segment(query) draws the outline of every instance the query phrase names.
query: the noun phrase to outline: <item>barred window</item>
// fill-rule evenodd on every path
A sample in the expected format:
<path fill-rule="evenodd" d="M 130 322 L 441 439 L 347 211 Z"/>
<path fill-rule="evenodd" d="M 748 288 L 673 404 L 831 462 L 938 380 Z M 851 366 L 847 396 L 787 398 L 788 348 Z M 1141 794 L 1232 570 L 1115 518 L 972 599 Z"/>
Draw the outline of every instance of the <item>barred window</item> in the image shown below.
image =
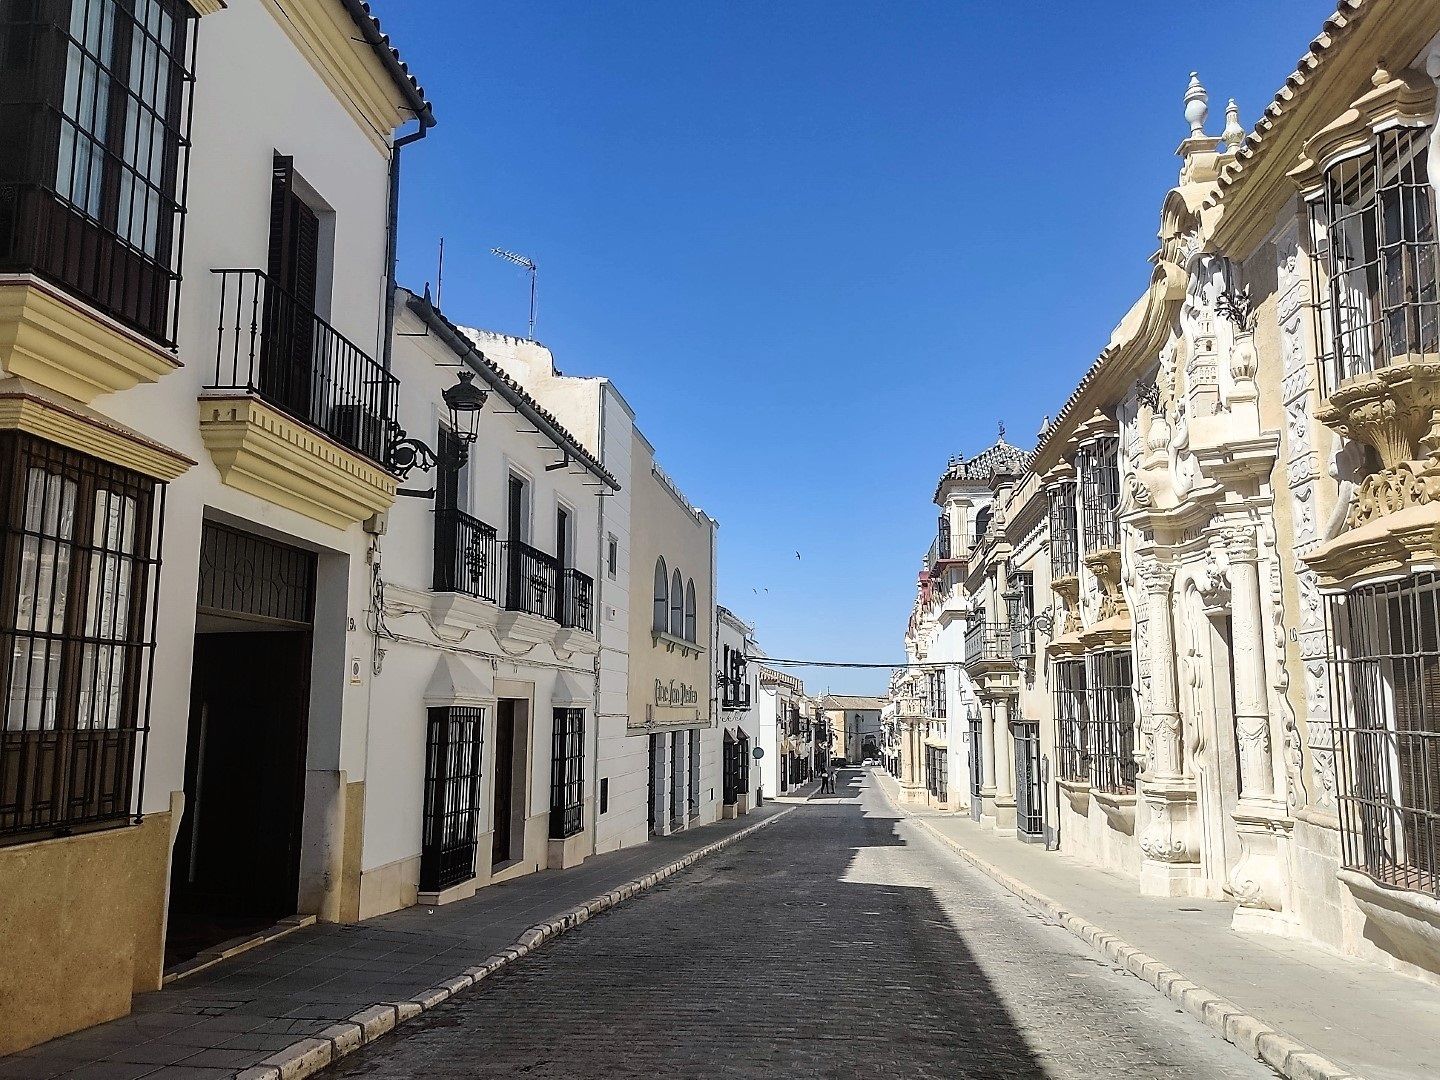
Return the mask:
<path fill-rule="evenodd" d="M 1384 883 L 1440 896 L 1440 575 L 1425 572 L 1401 581 L 1359 588 L 1331 601 L 1329 612 L 1336 655 L 1332 666 L 1336 725 L 1341 766 L 1340 791 L 1343 863 Z"/>
<path fill-rule="evenodd" d="M 945 674 L 944 669 L 932 669 L 925 672 L 926 682 L 927 714 L 931 717 L 941 719 L 945 718 L 947 714 L 947 692 Z"/>
<path fill-rule="evenodd" d="M 1335 164 L 1326 171 L 1322 191 L 1310 208 L 1318 264 L 1327 267 L 1328 281 L 1315 290 L 1322 307 L 1321 339 L 1329 355 L 1322 367 L 1331 391 L 1345 379 L 1381 368 L 1410 355 L 1433 354 L 1440 349 L 1440 296 L 1437 292 L 1437 264 L 1440 260 L 1436 239 L 1434 195 L 1427 170 L 1429 127 L 1393 127 L 1375 135 L 1370 151 Z"/>
<path fill-rule="evenodd" d="M 700 764 L 700 730 L 693 729 L 689 732 L 688 743 L 688 768 L 687 807 L 688 817 L 693 818 L 698 817 L 699 812 Z"/>
<path fill-rule="evenodd" d="M 1074 659 L 1054 662 L 1052 670 L 1055 716 L 1057 721 L 1059 750 L 1059 779 L 1073 783 L 1089 783 L 1091 776 L 1091 736 L 1085 674 L 1085 660 Z"/>
<path fill-rule="evenodd" d="M 937 538 L 937 557 L 941 560 L 948 560 L 952 558 L 952 538 L 949 514 L 943 511 L 939 516 Z"/>
<path fill-rule="evenodd" d="M 428 709 L 423 833 L 419 887 L 424 891 L 440 891 L 474 877 L 480 818 L 480 786 L 485 708 L 452 706 Z"/>
<path fill-rule="evenodd" d="M 1118 529 L 1119 475 L 1118 456 L 1119 440 L 1114 436 L 1105 436 L 1089 444 L 1079 456 L 1084 517 L 1084 540 L 1086 553 L 1118 547 Z"/>
<path fill-rule="evenodd" d="M 1134 758 L 1134 730 L 1135 718 L 1131 655 L 1128 650 L 1110 650 L 1088 655 L 1088 682 L 1090 689 L 1090 782 L 1093 790 L 1113 794 L 1129 794 L 1135 792 L 1136 764 Z"/>
<path fill-rule="evenodd" d="M 1034 604 L 1033 574 L 1029 571 L 1011 571 L 1009 575 L 1008 588 L 1003 596 L 1006 606 L 1010 640 L 1010 655 L 1015 658 L 1032 657 L 1035 651 L 1033 622 Z"/>
<path fill-rule="evenodd" d="M 1050 541 L 1052 578 L 1061 578 L 1078 573 L 1078 542 L 1076 506 L 1075 502 L 1076 486 L 1073 481 L 1059 484 L 1051 491 L 1050 499 L 1049 541 Z"/>
<path fill-rule="evenodd" d="M 550 831 L 550 839 L 565 839 L 580 832 L 583 821 L 584 710 L 579 708 L 556 708 L 554 712 L 553 726 Z"/>
<path fill-rule="evenodd" d="M 179 0 L 16 0 L 0 6 L 0 54 L 6 58 L 6 78 L 0 81 L 0 140 L 11 152 L 0 166 L 0 180 L 12 185 L 13 197 L 0 212 L 0 269 L 45 276 L 161 344 L 173 345 L 184 176 L 188 157 L 188 100 L 192 83 L 193 37 L 188 30 L 193 11 Z"/>
<path fill-rule="evenodd" d="M 10 662 L 0 666 L 4 715 L 0 727 L 0 836 L 69 831 L 79 827 L 122 823 L 138 812 L 148 729 L 148 686 L 154 646 L 154 598 L 158 583 L 160 522 L 163 516 L 163 487 L 138 474 L 19 433 L 0 434 L 0 509 L 0 549 L 4 572 L 0 586 L 1 636 Z"/>

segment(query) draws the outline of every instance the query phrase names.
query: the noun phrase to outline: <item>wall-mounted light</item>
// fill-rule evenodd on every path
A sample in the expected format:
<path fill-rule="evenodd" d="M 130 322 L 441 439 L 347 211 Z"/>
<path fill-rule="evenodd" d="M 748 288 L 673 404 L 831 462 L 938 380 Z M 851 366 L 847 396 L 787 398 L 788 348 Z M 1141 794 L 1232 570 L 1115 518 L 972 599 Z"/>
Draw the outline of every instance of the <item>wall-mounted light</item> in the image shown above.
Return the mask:
<path fill-rule="evenodd" d="M 449 429 L 455 436 L 452 451 L 439 455 L 423 440 L 408 436 L 404 429 L 395 424 L 392 430 L 392 438 L 385 450 L 385 466 L 402 481 L 408 480 L 413 471 L 429 472 L 437 466 L 448 472 L 458 472 L 468 462 L 469 448 L 477 440 L 481 413 L 488 397 L 488 392 L 473 384 L 474 373 L 468 370 L 459 372 L 458 382 L 442 391 L 442 398 L 447 408 Z M 397 494 L 413 497 L 434 498 L 434 488 L 422 490 L 399 488 Z"/>

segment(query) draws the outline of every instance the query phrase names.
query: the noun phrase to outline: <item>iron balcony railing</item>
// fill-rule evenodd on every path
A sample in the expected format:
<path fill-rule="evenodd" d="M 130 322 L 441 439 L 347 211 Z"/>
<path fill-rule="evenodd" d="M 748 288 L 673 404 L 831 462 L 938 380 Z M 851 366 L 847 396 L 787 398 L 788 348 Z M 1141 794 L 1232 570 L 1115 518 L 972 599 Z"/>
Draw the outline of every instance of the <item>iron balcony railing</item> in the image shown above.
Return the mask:
<path fill-rule="evenodd" d="M 562 575 L 561 625 L 593 633 L 593 578 L 576 569 L 567 567 Z"/>
<path fill-rule="evenodd" d="M 594 633 L 594 586 L 592 577 L 574 568 L 561 569 L 556 559 L 519 540 L 499 541 L 494 527 L 458 509 L 445 508 L 435 511 L 434 560 L 432 587 L 436 592 L 456 592 L 501 604 L 507 609 L 535 614 L 568 627 Z"/>
<path fill-rule="evenodd" d="M 461 593 L 495 602 L 499 601 L 501 574 L 501 545 L 492 526 L 457 509 L 445 508 L 436 511 L 433 587 L 435 591 Z"/>
<path fill-rule="evenodd" d="M 207 390 L 246 390 L 344 446 L 380 464 L 394 422 L 399 381 L 382 366 L 262 271 L 251 269 L 214 269 L 221 281 L 215 378 Z"/>
<path fill-rule="evenodd" d="M 1008 661 L 1012 658 L 1010 628 L 1006 623 L 973 621 L 967 627 L 965 638 L 965 661 L 966 665 L 989 661 Z"/>
<path fill-rule="evenodd" d="M 722 686 L 722 708 L 740 710 L 749 708 L 751 703 L 750 686 L 749 682 L 741 679 L 726 679 Z"/>

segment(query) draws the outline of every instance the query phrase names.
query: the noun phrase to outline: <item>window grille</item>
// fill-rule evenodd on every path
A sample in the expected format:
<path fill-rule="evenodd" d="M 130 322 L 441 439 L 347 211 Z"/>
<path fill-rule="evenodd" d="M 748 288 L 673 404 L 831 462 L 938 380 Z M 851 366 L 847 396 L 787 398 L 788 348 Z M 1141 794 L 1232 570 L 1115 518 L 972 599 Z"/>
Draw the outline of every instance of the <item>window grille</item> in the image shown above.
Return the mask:
<path fill-rule="evenodd" d="M 982 720 L 978 713 L 970 716 L 968 721 L 970 778 L 970 791 L 972 798 L 977 799 L 981 796 L 984 780 L 981 754 L 983 749 L 981 728 Z"/>
<path fill-rule="evenodd" d="M 486 713 L 483 708 L 453 706 L 428 709 L 424 814 L 420 877 L 422 891 L 440 891 L 474 877 L 480 818 L 480 787 L 483 735 Z"/>
<path fill-rule="evenodd" d="M 1341 766 L 1339 792 L 1343 863 L 1385 884 L 1440 896 L 1440 591 L 1440 575 L 1425 572 L 1401 581 L 1359 588 L 1330 601 L 1329 615 L 1336 654 L 1332 667 L 1336 731 Z"/>
<path fill-rule="evenodd" d="M 550 839 L 564 839 L 581 832 L 583 812 L 584 710 L 579 708 L 556 708 L 553 713 L 551 801 L 550 806 Z"/>
<path fill-rule="evenodd" d="M 681 770 L 681 742 L 684 732 L 671 732 L 669 742 L 670 785 L 669 796 L 669 813 L 671 826 L 678 825 L 682 819 L 682 805 L 684 782 L 684 774 Z"/>
<path fill-rule="evenodd" d="M 693 819 L 699 816 L 700 758 L 700 730 L 692 729 L 688 736 L 688 765 L 687 810 L 688 817 Z"/>
<path fill-rule="evenodd" d="M 0 436 L 0 476 L 5 477 L 0 532 L 0 646 L 9 662 L 0 666 L 0 837 L 34 838 L 34 834 L 125 822 L 139 814 L 144 777 L 164 489 L 150 478 L 13 431 Z"/>
<path fill-rule="evenodd" d="M 938 802 L 948 802 L 948 751 L 944 748 L 926 745 L 925 752 L 926 784 L 928 793 Z"/>
<path fill-rule="evenodd" d="M 169 348 L 175 341 L 181 239 L 188 160 L 194 37 L 189 31 L 193 11 L 179 0 L 14 0 L 0 5 L 0 126 L 6 151 L 0 174 L 7 196 L 0 204 L 0 272 L 33 273 L 61 286 L 112 317 Z"/>
<path fill-rule="evenodd" d="M 1088 702 L 1086 692 L 1085 661 L 1077 660 L 1055 661 L 1053 666 L 1054 704 L 1058 730 L 1059 754 L 1059 779 L 1074 783 L 1089 783 L 1091 776 L 1091 737 Z"/>
<path fill-rule="evenodd" d="M 952 540 L 950 522 L 948 513 L 943 512 L 939 515 L 937 538 L 937 557 L 941 560 L 949 560 L 952 556 Z"/>
<path fill-rule="evenodd" d="M 294 626 L 309 626 L 313 620 L 315 581 L 315 555 L 211 520 L 203 524 L 199 566 L 197 608 L 206 614 L 241 614 L 265 621 Z"/>
<path fill-rule="evenodd" d="M 1040 766 L 1041 758 L 1039 725 L 1037 721 L 1028 721 L 1018 718 L 1012 725 L 1015 760 L 1015 793 L 1017 804 L 1017 829 L 1028 836 L 1042 836 L 1044 829 L 1044 797 Z"/>
<path fill-rule="evenodd" d="M 1135 720 L 1131 655 L 1128 650 L 1113 650 L 1090 654 L 1088 676 L 1091 698 L 1089 735 L 1091 759 L 1090 782 L 1093 790 L 1113 794 L 1129 794 L 1135 791 L 1136 764 L 1134 758 L 1134 724 Z"/>
<path fill-rule="evenodd" d="M 1310 204 L 1316 273 L 1324 265 L 1328 281 L 1316 281 L 1326 394 L 1348 378 L 1388 366 L 1404 358 L 1440 352 L 1440 295 L 1437 291 L 1437 265 L 1440 261 L 1436 235 L 1434 195 L 1426 167 L 1430 128 L 1393 127 L 1376 134 L 1369 152 L 1339 162 L 1326 171 L 1321 195 Z"/>
<path fill-rule="evenodd" d="M 1033 625 L 1032 621 L 1034 605 L 1033 574 L 1028 571 L 1012 571 L 1009 575 L 1009 588 L 1005 595 L 1010 639 L 1009 645 L 1010 655 L 1015 658 L 1032 657 L 1035 653 Z"/>
<path fill-rule="evenodd" d="M 1119 497 L 1118 438 L 1107 435 L 1091 443 L 1082 451 L 1079 458 L 1084 516 L 1084 543 L 1086 553 L 1118 548 L 1118 503 Z"/>
<path fill-rule="evenodd" d="M 738 744 L 728 730 L 724 733 L 722 748 L 722 800 L 724 805 L 729 806 L 736 804 L 738 793 Z"/>
<path fill-rule="evenodd" d="M 1078 574 L 1078 542 L 1076 504 L 1076 486 L 1074 482 L 1060 483 L 1051 493 L 1049 529 L 1052 578 L 1060 578 Z"/>
<path fill-rule="evenodd" d="M 926 680 L 927 715 L 934 718 L 941 719 L 946 718 L 947 700 L 945 674 L 943 670 L 929 670 L 925 672 Z"/>

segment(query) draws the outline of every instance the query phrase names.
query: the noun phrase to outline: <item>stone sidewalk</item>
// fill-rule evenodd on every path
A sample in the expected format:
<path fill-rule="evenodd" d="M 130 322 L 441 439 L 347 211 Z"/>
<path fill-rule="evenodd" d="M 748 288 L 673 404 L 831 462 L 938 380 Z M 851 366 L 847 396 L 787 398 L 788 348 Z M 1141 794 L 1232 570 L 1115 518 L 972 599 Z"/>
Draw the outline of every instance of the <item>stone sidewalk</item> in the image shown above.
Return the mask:
<path fill-rule="evenodd" d="M 1048 852 L 958 814 L 942 813 L 900 803 L 897 784 L 887 776 L 881 783 L 891 801 L 944 840 L 972 864 L 1082 936 L 1100 943 L 1113 960 L 1131 948 L 1178 974 L 1169 980 L 1170 997 L 1179 998 L 1179 978 L 1211 992 L 1254 1020 L 1302 1044 L 1351 1075 L 1369 1080 L 1413 1080 L 1440 1075 L 1440 989 L 1306 942 L 1261 934 L 1241 934 L 1229 928 L 1233 904 L 1189 898 L 1163 899 L 1139 897 L 1133 879 L 1091 867 L 1063 852 Z M 1243 1044 L 1245 1017 L 1230 1018 L 1225 1037 Z M 1286 1072 L 1287 1076 L 1334 1076 L 1322 1069 L 1307 1074 L 1302 1061 Z M 1226 1017 L 1205 1017 L 1214 1027 Z"/>
<path fill-rule="evenodd" d="M 481 890 L 474 898 L 441 908 L 413 907 L 352 925 L 314 924 L 135 1000 L 133 1014 L 0 1059 L 0 1080 L 38 1080 L 61 1076 L 78 1080 L 215 1080 L 232 1076 L 379 1003 L 400 1002 L 415 998 L 512 947 L 524 932 L 622 887 L 631 886 L 708 846 L 782 814 L 790 808 L 769 802 L 744 817 L 718 822 L 589 859 L 569 871 L 545 871 Z"/>

